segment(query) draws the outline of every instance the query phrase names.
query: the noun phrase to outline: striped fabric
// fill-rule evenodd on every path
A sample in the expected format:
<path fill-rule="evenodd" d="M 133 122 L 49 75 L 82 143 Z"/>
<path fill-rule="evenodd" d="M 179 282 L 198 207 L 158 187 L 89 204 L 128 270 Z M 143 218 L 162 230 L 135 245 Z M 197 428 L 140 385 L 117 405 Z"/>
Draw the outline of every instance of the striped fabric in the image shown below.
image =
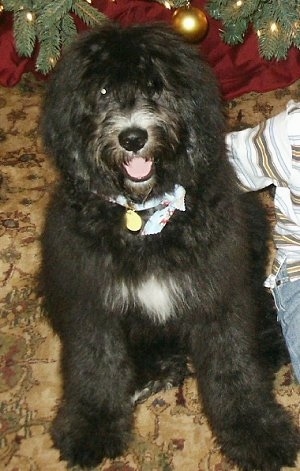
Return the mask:
<path fill-rule="evenodd" d="M 277 250 L 272 272 L 265 284 L 273 288 L 276 274 L 284 261 L 286 261 L 288 273 L 291 280 L 300 279 L 300 104 L 290 100 L 285 111 L 255 127 L 236 132 L 229 133 L 226 138 L 230 160 L 236 171 L 242 187 L 246 190 L 258 190 L 273 184 L 276 188 L 274 201 L 276 216 L 276 225 L 274 229 L 274 239 Z"/>

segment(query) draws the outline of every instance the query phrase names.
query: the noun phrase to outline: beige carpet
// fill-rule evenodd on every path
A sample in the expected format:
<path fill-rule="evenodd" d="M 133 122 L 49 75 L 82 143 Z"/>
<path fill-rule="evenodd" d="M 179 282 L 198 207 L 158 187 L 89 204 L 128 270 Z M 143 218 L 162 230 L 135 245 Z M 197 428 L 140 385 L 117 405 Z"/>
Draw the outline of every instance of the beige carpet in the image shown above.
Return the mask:
<path fill-rule="evenodd" d="M 62 471 L 66 469 L 65 463 L 59 461 L 59 454 L 52 447 L 48 429 L 60 396 L 59 357 L 59 344 L 44 321 L 36 288 L 36 283 L 40 260 L 40 250 L 39 239 L 43 223 L 44 211 L 52 184 L 57 177 L 47 157 L 43 152 L 38 133 L 39 109 L 43 87 L 28 75 L 17 88 L 0 90 L 0 278 L 1 282 L 0 299 L 1 324 L 0 341 L 0 470 L 15 471 Z M 136 409 L 136 424 L 133 442 L 127 454 L 114 461 L 107 461 L 96 469 L 103 471 L 226 471 L 233 469 L 219 453 L 202 412 L 193 380 L 188 380 L 182 389 L 175 389 L 155 395 Z M 228 103 L 229 121 L 231 128 L 238 129 L 254 124 L 282 110 L 289 99 L 300 100 L 300 81 L 287 89 L 264 94 L 250 94 Z M 278 398 L 293 414 L 295 421 L 299 423 L 300 401 L 300 387 L 293 383 L 289 366 L 278 373 L 275 386 Z M 297 466 L 300 471 L 300 455 Z"/>

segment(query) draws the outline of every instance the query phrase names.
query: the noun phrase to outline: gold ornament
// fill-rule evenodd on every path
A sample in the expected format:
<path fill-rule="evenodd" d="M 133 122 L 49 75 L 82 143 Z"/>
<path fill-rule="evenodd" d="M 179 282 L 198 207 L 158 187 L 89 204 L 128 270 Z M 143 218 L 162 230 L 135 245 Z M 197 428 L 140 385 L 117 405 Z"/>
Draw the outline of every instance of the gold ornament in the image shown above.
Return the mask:
<path fill-rule="evenodd" d="M 125 224 L 128 230 L 135 232 L 139 231 L 141 229 L 142 225 L 142 219 L 134 210 L 128 209 L 127 210 L 125 214 Z"/>
<path fill-rule="evenodd" d="M 207 32 L 208 28 L 208 21 L 206 16 L 204 12 L 198 8 L 192 7 L 188 4 L 187 6 L 181 7 L 175 10 L 172 19 L 172 25 L 175 30 L 183 36 L 190 42 L 196 42 L 200 41 L 204 37 Z"/>

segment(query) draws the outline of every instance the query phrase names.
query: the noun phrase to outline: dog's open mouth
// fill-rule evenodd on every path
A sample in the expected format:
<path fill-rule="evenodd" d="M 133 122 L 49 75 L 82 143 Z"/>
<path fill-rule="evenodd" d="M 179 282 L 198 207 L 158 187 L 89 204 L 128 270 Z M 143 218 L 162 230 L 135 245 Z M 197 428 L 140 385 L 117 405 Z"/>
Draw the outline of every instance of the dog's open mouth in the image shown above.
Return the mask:
<path fill-rule="evenodd" d="M 149 180 L 153 174 L 154 170 L 154 164 L 152 160 L 147 160 L 142 157 L 133 157 L 129 162 L 123 165 L 126 175 L 130 180 L 137 182 L 143 182 Z"/>

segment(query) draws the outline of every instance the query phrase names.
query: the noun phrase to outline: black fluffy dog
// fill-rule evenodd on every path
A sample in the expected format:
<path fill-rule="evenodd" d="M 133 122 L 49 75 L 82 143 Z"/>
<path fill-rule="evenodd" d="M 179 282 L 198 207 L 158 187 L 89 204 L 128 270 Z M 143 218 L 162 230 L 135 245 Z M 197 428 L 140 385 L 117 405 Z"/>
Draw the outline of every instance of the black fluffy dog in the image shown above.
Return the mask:
<path fill-rule="evenodd" d="M 182 381 L 186 373 L 186 357 L 192 362 L 206 413 L 217 440 L 227 457 L 245 470 L 260 469 L 274 471 L 285 465 L 293 465 L 299 445 L 298 433 L 288 413 L 274 400 L 270 358 L 278 359 L 280 340 L 270 322 L 276 322 L 275 316 L 270 316 L 267 296 L 263 288 L 267 225 L 247 199 L 240 198 L 235 176 L 226 157 L 224 141 L 224 121 L 216 84 L 208 67 L 199 59 L 197 51 L 184 43 L 175 33 L 161 25 L 136 26 L 125 29 L 109 24 L 99 30 L 88 34 L 77 41 L 58 65 L 45 100 L 43 127 L 44 141 L 62 173 L 62 181 L 50 206 L 43 239 L 43 280 L 48 317 L 62 341 L 63 400 L 52 429 L 53 442 L 61 450 L 61 457 L 71 464 L 93 466 L 106 457 L 114 457 L 123 453 L 130 442 L 133 419 L 134 398 L 142 397 L 153 389 Z M 258 228 L 260 242 L 255 240 Z"/>

